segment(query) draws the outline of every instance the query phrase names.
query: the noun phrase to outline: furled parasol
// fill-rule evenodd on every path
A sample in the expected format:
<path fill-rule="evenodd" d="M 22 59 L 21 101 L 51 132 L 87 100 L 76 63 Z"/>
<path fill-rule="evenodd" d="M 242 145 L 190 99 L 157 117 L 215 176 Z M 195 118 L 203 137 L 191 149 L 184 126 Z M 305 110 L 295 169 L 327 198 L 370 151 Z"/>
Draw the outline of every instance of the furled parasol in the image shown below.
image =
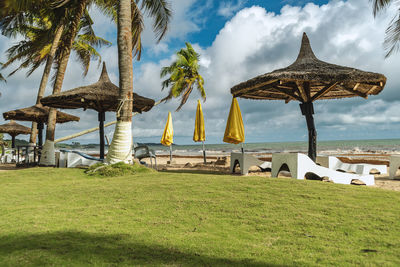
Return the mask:
<path fill-rule="evenodd" d="M 18 109 L 2 113 L 5 120 L 13 120 L 24 121 L 37 122 L 39 131 L 38 136 L 39 146 L 42 146 L 43 134 L 43 126 L 47 121 L 50 108 L 48 107 L 44 107 L 39 104 L 26 108 Z M 57 114 L 56 121 L 58 123 L 64 123 L 72 121 L 79 121 L 80 118 L 57 110 Z"/>
<path fill-rule="evenodd" d="M 386 82 L 386 77 L 382 74 L 367 72 L 352 68 L 327 63 L 317 59 L 312 50 L 307 36 L 304 32 L 299 54 L 295 62 L 291 65 L 285 68 L 276 70 L 267 74 L 261 75 L 232 87 L 231 92 L 234 97 L 239 97 L 251 99 L 285 100 L 286 103 L 292 100 L 296 100 L 301 102 L 300 106 L 302 113 L 306 118 L 309 135 L 309 145 L 308 154 L 315 162 L 316 156 L 316 133 L 313 116 L 314 112 L 313 107 L 313 101 L 321 99 L 328 99 L 345 98 L 359 96 L 367 99 L 369 95 L 378 95 L 383 89 Z"/>
<path fill-rule="evenodd" d="M 6 124 L 0 125 L 0 132 L 9 134 L 12 138 L 12 148 L 15 148 L 15 138 L 17 135 L 24 134 L 30 134 L 31 129 L 22 125 L 19 124 L 14 121 L 12 121 Z"/>
<path fill-rule="evenodd" d="M 106 68 L 105 62 L 103 65 L 103 69 L 98 82 L 87 86 L 84 86 L 54 94 L 41 99 L 41 103 L 46 106 L 65 109 L 75 109 L 79 108 L 96 110 L 98 114 L 100 134 L 100 158 L 104 159 L 104 128 L 105 112 L 110 111 L 117 111 L 120 103 L 119 94 L 119 88 L 110 81 Z M 139 112 L 148 111 L 154 106 L 155 101 L 151 99 L 143 97 L 133 93 L 133 112 Z"/>

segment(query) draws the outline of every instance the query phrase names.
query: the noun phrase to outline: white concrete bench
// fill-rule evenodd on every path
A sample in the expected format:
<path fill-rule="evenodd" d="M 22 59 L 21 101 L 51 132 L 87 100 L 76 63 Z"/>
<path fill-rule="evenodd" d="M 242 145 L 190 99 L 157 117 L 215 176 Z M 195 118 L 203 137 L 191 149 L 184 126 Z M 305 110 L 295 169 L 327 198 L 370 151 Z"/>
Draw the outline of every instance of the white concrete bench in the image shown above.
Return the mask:
<path fill-rule="evenodd" d="M 234 169 L 237 164 L 239 164 L 241 173 L 243 175 L 247 175 L 248 173 L 249 168 L 253 166 L 256 166 L 263 170 L 268 169 L 266 168 L 271 168 L 271 162 L 265 162 L 260 160 L 252 155 L 248 153 L 235 152 L 231 152 L 230 167 L 230 172 L 234 174 Z"/>
<path fill-rule="evenodd" d="M 359 163 L 353 164 L 345 163 L 340 160 L 336 157 L 330 156 L 317 156 L 317 158 L 316 163 L 322 166 L 336 171 L 353 172 L 357 174 L 370 174 L 371 170 L 376 170 L 380 172 L 380 174 L 387 174 L 387 166 L 385 165 L 379 165 L 369 164 Z"/>
<path fill-rule="evenodd" d="M 393 179 L 396 175 L 396 173 L 400 166 L 400 155 L 391 155 L 390 158 L 389 176 L 389 178 Z"/>
<path fill-rule="evenodd" d="M 339 172 L 328 168 L 324 167 L 318 165 L 314 162 L 307 156 L 303 154 L 297 153 L 276 153 L 272 155 L 272 166 L 271 177 L 277 177 L 282 168 L 286 166 L 291 174 L 292 178 L 299 179 L 305 179 L 306 174 L 312 173 L 320 177 L 327 177 L 335 183 L 344 184 L 351 184 L 352 180 L 360 180 L 367 185 L 373 185 L 375 184 L 373 175 L 362 175 Z"/>

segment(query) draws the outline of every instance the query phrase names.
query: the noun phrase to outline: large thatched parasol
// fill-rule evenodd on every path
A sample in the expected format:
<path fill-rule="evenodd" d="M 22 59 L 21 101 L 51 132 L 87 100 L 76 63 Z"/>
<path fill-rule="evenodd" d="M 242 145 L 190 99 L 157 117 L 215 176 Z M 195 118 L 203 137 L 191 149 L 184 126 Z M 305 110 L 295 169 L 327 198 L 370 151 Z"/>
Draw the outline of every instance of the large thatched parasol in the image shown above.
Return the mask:
<path fill-rule="evenodd" d="M 100 134 L 100 158 L 104 159 L 104 128 L 105 112 L 110 111 L 117 111 L 119 105 L 121 101 L 119 98 L 119 88 L 111 82 L 108 76 L 105 63 L 104 62 L 102 72 L 98 81 L 92 85 L 84 86 L 58 93 L 41 99 L 41 103 L 46 106 L 57 108 L 70 109 L 75 109 L 79 108 L 96 110 L 98 114 Z M 151 99 L 143 97 L 133 93 L 133 106 L 132 111 L 140 113 L 144 111 L 149 111 L 154 106 L 155 101 Z"/>
<path fill-rule="evenodd" d="M 12 138 L 12 148 L 15 148 L 15 137 L 20 134 L 30 134 L 31 129 L 22 125 L 19 124 L 14 121 L 12 121 L 6 124 L 0 125 L 0 132 L 9 134 Z"/>
<path fill-rule="evenodd" d="M 308 154 L 314 161 L 316 157 L 316 133 L 313 116 L 314 112 L 313 107 L 313 101 L 320 99 L 328 99 L 343 98 L 359 96 L 367 99 L 369 95 L 378 95 L 383 89 L 386 82 L 386 77 L 381 74 L 362 71 L 357 69 L 330 64 L 317 59 L 312 50 L 307 36 L 304 32 L 299 54 L 295 62 L 286 68 L 276 70 L 267 74 L 261 75 L 232 87 L 231 92 L 234 97 L 238 97 L 254 99 L 285 100 L 286 103 L 292 100 L 296 100 L 301 102 L 300 107 L 303 115 L 306 117 L 309 134 L 309 147 Z"/>
<path fill-rule="evenodd" d="M 2 113 L 5 120 L 13 120 L 24 121 L 37 122 L 39 131 L 38 136 L 39 146 L 42 146 L 43 134 L 43 126 L 47 121 L 50 108 L 48 107 L 44 107 L 39 104 L 26 108 L 18 109 Z M 64 123 L 72 121 L 79 121 L 80 118 L 57 110 L 57 114 L 56 121 L 58 123 Z"/>

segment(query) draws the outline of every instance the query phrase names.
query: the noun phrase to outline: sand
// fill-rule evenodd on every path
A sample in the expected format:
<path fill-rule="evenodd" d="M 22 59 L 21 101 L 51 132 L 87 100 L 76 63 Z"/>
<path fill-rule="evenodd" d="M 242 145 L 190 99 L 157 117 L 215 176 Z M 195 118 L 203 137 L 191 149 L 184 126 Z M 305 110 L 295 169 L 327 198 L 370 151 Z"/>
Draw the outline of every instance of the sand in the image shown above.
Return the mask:
<path fill-rule="evenodd" d="M 200 173 L 219 173 L 230 174 L 229 168 L 230 166 L 230 161 L 229 156 L 219 156 L 211 155 L 207 157 L 207 163 L 205 164 L 202 156 L 191 156 L 177 155 L 173 156 L 172 164 L 169 163 L 169 155 L 159 155 L 157 158 L 157 169 L 160 171 L 170 171 Z M 342 155 L 341 159 L 346 162 L 353 163 L 361 162 L 373 164 L 384 164 L 389 165 L 389 154 L 364 154 L 360 155 L 354 154 L 349 155 Z M 400 170 L 398 170 L 397 175 L 398 179 L 389 179 L 387 175 L 375 174 L 375 187 L 376 187 L 388 190 L 400 191 Z M 253 176 L 262 176 L 266 178 L 270 178 L 271 172 L 261 172 L 258 167 L 252 167 L 250 170 L 248 175 Z M 0 172 L 16 170 L 15 164 L 0 164 Z M 271 154 L 258 155 L 258 157 L 266 161 L 271 161 Z M 144 159 L 143 161 L 150 166 L 150 159 Z M 288 176 L 277 177 L 280 178 L 286 177 Z M 231 174 L 235 176 L 239 174 Z"/>

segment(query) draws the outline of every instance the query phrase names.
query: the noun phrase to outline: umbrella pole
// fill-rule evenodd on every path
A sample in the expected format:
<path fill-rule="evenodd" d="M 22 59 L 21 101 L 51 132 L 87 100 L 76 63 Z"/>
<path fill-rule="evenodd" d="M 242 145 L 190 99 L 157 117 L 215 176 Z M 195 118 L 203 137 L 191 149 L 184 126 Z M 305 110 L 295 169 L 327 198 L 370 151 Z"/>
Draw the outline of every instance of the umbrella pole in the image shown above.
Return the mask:
<path fill-rule="evenodd" d="M 316 159 L 316 153 L 317 149 L 316 144 L 317 133 L 315 127 L 313 115 L 314 114 L 313 103 L 311 102 L 307 102 L 305 103 L 301 103 L 300 106 L 302 113 L 306 118 L 307 125 L 309 138 L 308 151 L 308 155 L 315 163 Z"/>
<path fill-rule="evenodd" d="M 241 143 L 241 153 L 244 154 L 244 150 L 243 143 Z"/>
<path fill-rule="evenodd" d="M 172 143 L 170 146 L 170 164 L 172 164 Z"/>
<path fill-rule="evenodd" d="M 100 159 L 103 160 L 104 158 L 105 141 L 104 140 L 104 129 L 105 113 L 106 112 L 102 111 L 98 113 L 99 127 L 100 146 Z"/>
<path fill-rule="evenodd" d="M 203 152 L 204 164 L 206 164 L 206 158 L 205 145 L 203 140 L 202 142 Z"/>

